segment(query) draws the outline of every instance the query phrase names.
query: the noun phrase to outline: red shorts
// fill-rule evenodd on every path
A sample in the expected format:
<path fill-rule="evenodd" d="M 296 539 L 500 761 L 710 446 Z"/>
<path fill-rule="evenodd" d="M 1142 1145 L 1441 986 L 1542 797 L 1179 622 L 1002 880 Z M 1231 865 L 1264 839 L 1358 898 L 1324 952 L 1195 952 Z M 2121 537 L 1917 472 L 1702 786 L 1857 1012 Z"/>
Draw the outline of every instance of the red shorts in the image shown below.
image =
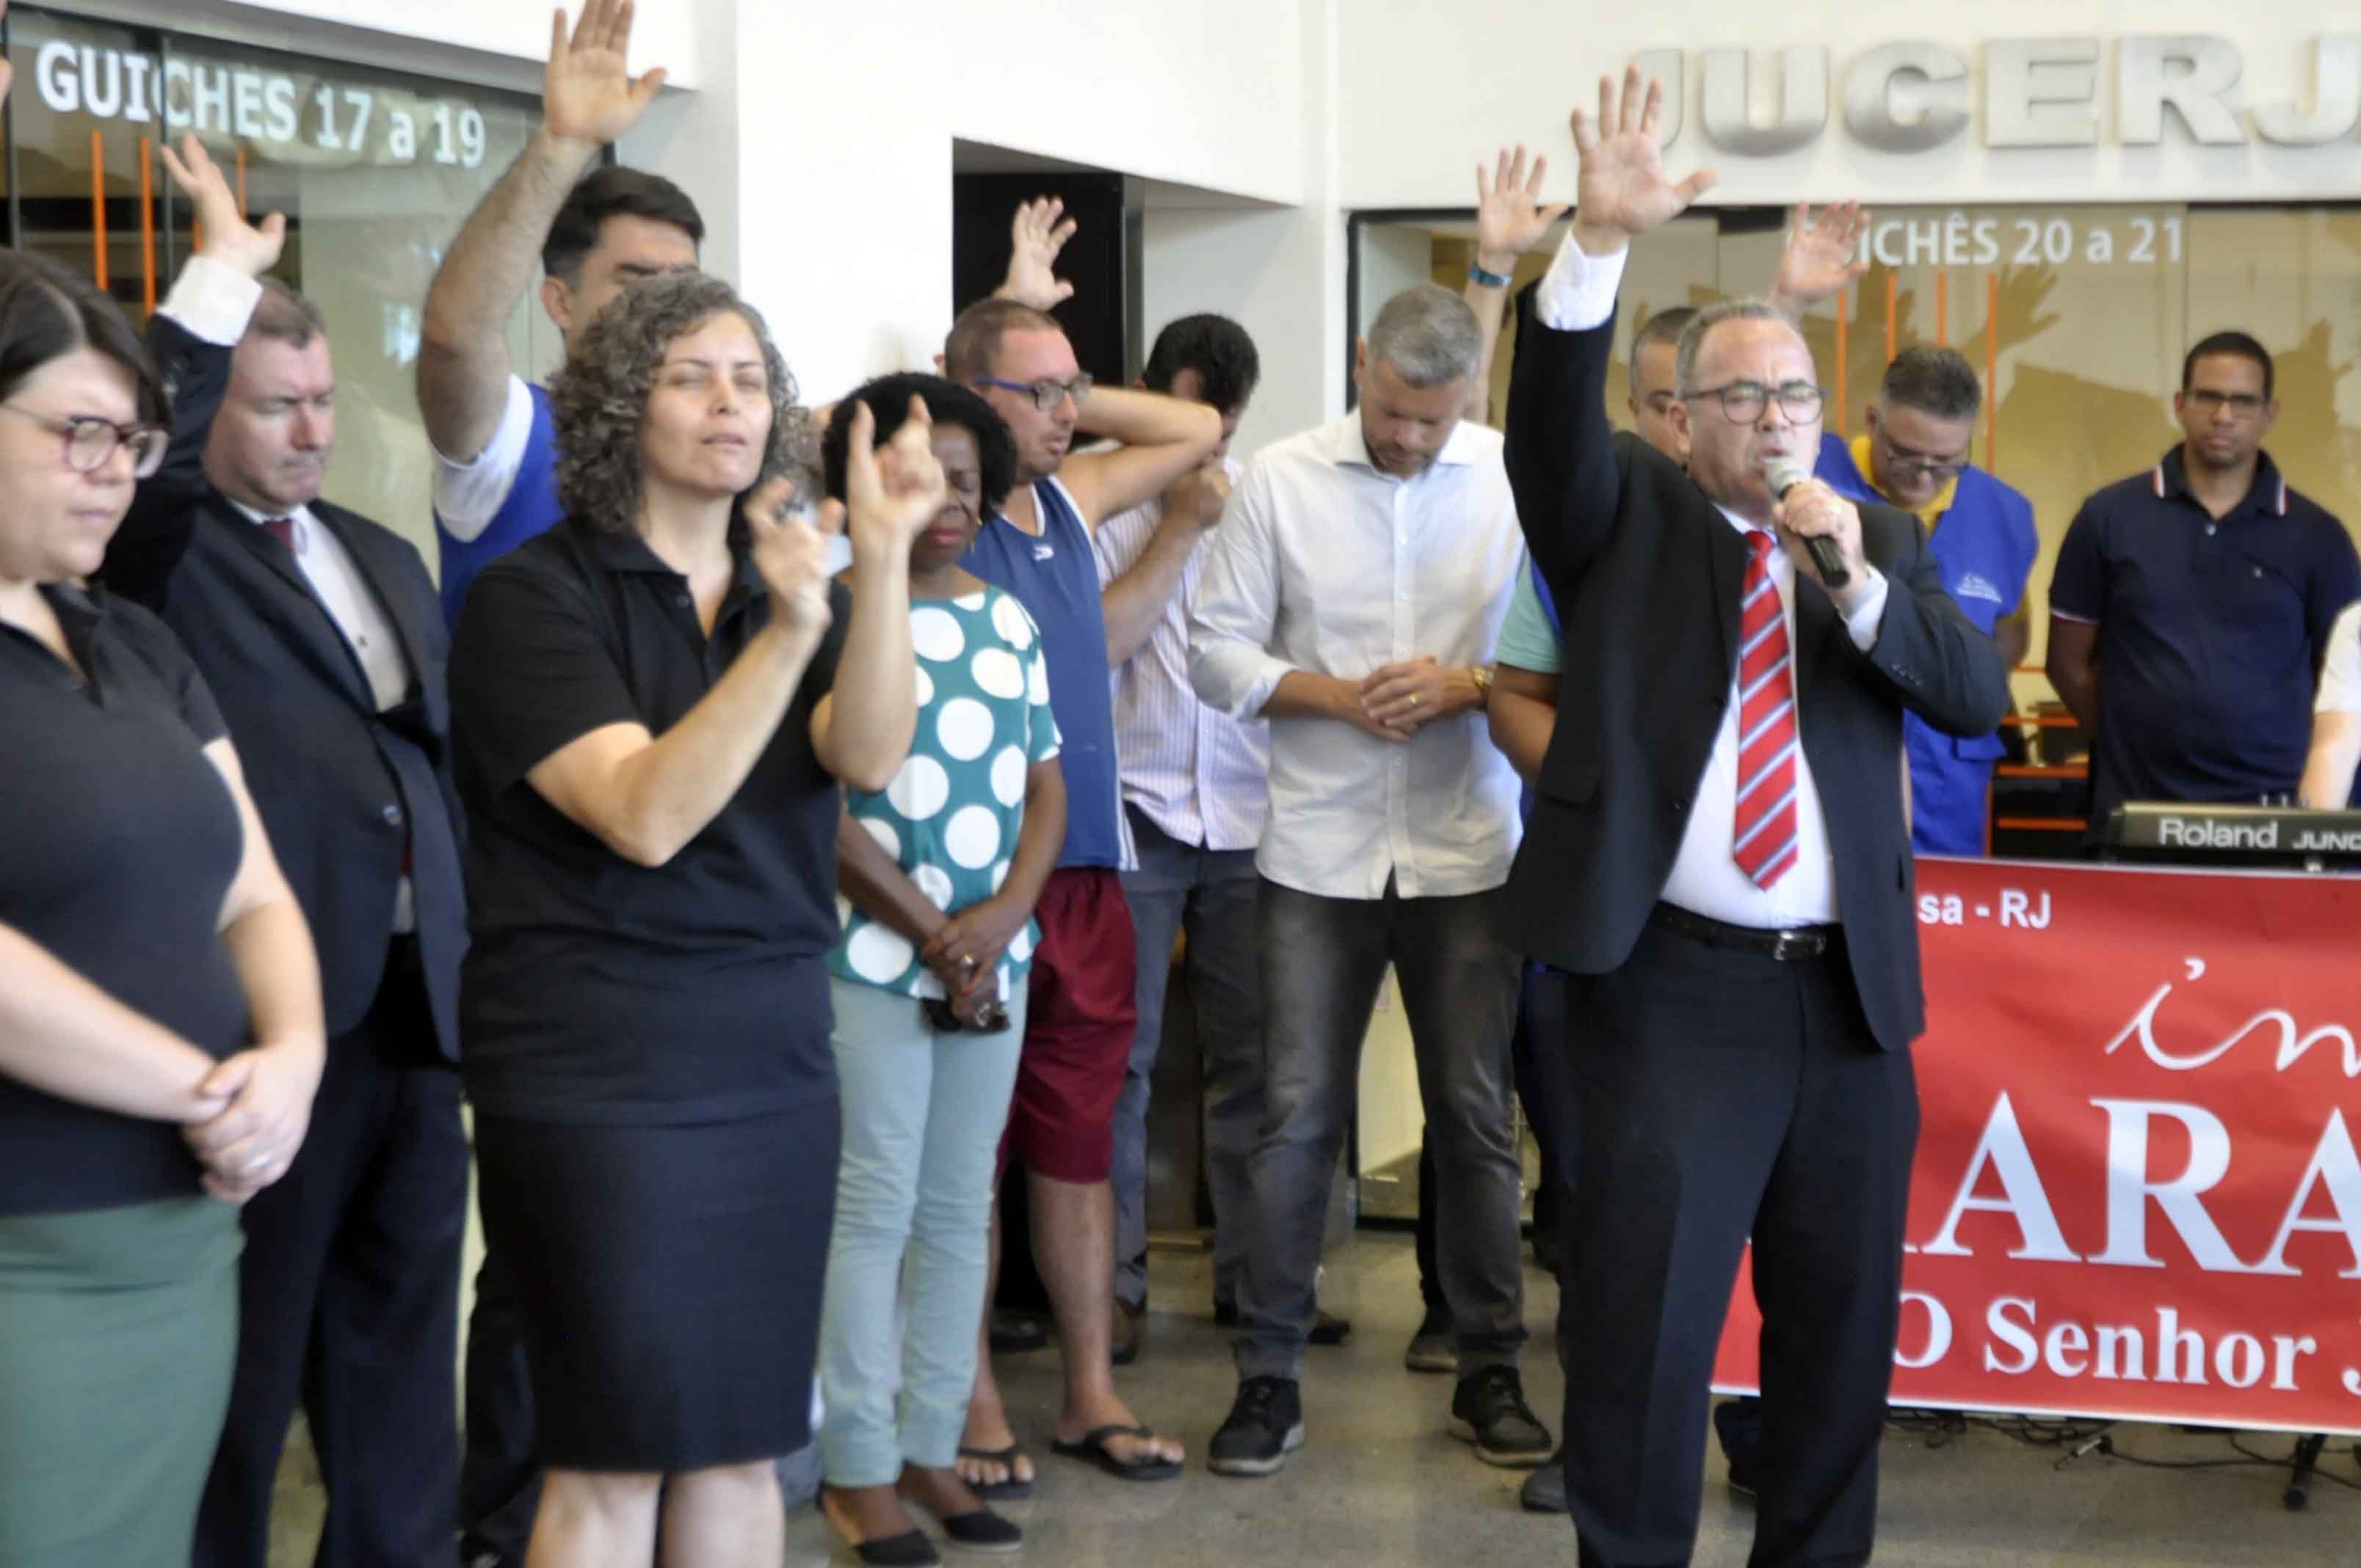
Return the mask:
<path fill-rule="evenodd" d="M 1135 935 L 1116 871 L 1101 867 L 1056 870 L 1049 879 L 1035 911 L 1040 938 L 1030 969 L 1025 1036 L 1002 1153 L 1015 1155 L 1030 1171 L 1080 1186 L 1104 1181 L 1111 1175 L 1113 1115 L 1126 1073 L 1137 1025 Z"/>

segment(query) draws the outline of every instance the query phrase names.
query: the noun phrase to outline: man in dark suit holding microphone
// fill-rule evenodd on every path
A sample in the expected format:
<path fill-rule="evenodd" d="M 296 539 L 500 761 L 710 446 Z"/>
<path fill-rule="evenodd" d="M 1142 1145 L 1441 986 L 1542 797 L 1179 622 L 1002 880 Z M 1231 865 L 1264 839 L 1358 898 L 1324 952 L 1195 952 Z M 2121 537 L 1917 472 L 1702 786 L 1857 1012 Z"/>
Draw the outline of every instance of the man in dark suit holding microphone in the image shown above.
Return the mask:
<path fill-rule="evenodd" d="M 1873 1540 L 1877 1458 L 1896 1325 L 1901 1238 L 1918 1114 L 1907 1046 L 1924 1024 L 1899 760 L 1905 709 L 1951 734 L 1988 733 L 2010 702 L 2000 656 L 1950 600 L 1908 514 L 1845 501 L 1818 480 L 1768 482 L 1775 464 L 1809 466 L 1820 437 L 1822 392 L 1802 337 L 1766 303 L 1733 301 L 1704 311 L 1682 335 L 1672 414 L 1689 444 L 1688 470 L 1608 425 L 1603 398 L 1618 285 L 1631 240 L 1680 213 L 1713 177 L 1669 181 L 1658 155 L 1661 87 L 1602 80 L 1598 121 L 1573 121 L 1581 160 L 1576 222 L 1523 323 L 1510 402 L 1506 460 L 1532 553 L 1562 611 L 1565 661 L 1556 723 L 1502 917 L 1534 958 L 1570 972 L 1565 1012 L 1579 1128 L 1560 1338 L 1569 1390 L 1565 1452 L 1582 1563 L 1605 1568 L 1686 1563 L 1695 1543 L 1710 1366 L 1743 1249 L 1752 1234 L 1765 1409 L 1755 1568 L 1867 1563 Z"/>

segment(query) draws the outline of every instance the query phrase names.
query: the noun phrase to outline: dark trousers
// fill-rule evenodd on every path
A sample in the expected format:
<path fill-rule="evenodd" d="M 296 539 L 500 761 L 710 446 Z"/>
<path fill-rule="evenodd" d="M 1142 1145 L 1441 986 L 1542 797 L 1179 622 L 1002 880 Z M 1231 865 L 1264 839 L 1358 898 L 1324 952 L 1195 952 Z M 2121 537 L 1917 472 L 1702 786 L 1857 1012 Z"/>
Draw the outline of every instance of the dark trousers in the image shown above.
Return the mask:
<path fill-rule="evenodd" d="M 1494 893 L 1403 899 L 1390 886 L 1376 900 L 1313 895 L 1265 880 L 1257 906 L 1265 1003 L 1262 1129 L 1248 1169 L 1253 1207 L 1239 1298 L 1242 1322 L 1234 1354 L 1241 1376 L 1300 1377 L 1308 1333 L 1316 1317 L 1316 1280 L 1331 1182 L 1353 1113 L 1364 1039 L 1387 965 L 1394 967 L 1410 1025 L 1422 1100 L 1438 1153 L 1444 1224 L 1439 1271 L 1453 1319 L 1462 1376 L 1517 1364 L 1525 1336 L 1518 1236 L 1519 1170 L 1509 1113 L 1510 1061 L 1519 959 L 1493 933 Z"/>
<path fill-rule="evenodd" d="M 1878 1456 L 1895 1336 L 1903 1228 L 1918 1110 L 1908 1053 L 1879 1051 L 1862 1014 L 1839 940 L 1828 956 L 1795 963 L 1713 945 L 1651 923 L 1620 969 L 1567 980 L 1565 1036 L 1578 1124 L 1558 1344 L 1567 1383 L 1565 1460 L 1582 1563 L 1596 1568 L 1653 1568 L 1689 1562 L 1697 1523 L 1710 1372 L 1741 1258 L 1751 1230 L 1754 1289 L 1764 1321 L 1761 1340 L 1763 1422 L 1753 1568 L 1867 1563 L 1873 1541 Z"/>
<path fill-rule="evenodd" d="M 1573 1135 L 1571 1079 L 1564 1048 L 1565 977 L 1560 972 L 1529 962 L 1524 968 L 1510 1047 L 1518 1096 L 1539 1152 L 1539 1181 L 1533 1196 L 1532 1231 L 1537 1255 L 1554 1272 L 1563 1255 L 1561 1228 L 1570 1210 L 1569 1155 Z M 1414 1247 L 1422 1302 L 1430 1311 L 1446 1311 L 1436 1263 L 1438 1193 L 1432 1142 L 1422 1139 Z"/>
<path fill-rule="evenodd" d="M 539 1497 L 541 1468 L 533 1453 L 534 1411 L 525 1349 L 522 1304 L 503 1252 L 489 1249 L 477 1278 L 477 1296 L 469 1320 L 465 1375 L 465 1451 L 459 1476 L 459 1515 L 464 1561 L 471 1565 L 487 1555 L 508 1568 L 522 1568 L 532 1532 Z"/>
<path fill-rule="evenodd" d="M 455 1384 L 459 1274 L 468 1187 L 457 1072 L 433 1058 L 432 1027 L 413 942 L 397 938 L 373 1007 L 357 1028 L 331 1041 L 306 1139 L 290 1173 L 245 1207 L 239 1343 L 230 1410 L 199 1514 L 196 1568 L 265 1568 L 274 1485 L 288 1426 L 301 1399 L 329 1500 L 316 1562 L 323 1568 L 451 1568 L 457 1561 L 454 1501 L 459 1456 Z"/>

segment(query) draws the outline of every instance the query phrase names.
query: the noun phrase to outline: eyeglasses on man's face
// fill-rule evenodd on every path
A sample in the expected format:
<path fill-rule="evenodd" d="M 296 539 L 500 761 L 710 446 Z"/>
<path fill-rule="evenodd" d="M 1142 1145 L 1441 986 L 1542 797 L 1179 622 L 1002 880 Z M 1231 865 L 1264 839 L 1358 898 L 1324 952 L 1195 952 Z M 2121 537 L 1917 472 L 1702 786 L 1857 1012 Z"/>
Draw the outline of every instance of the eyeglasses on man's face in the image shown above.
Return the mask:
<path fill-rule="evenodd" d="M 1681 394 L 1681 401 L 1694 403 L 1708 400 L 1718 400 L 1725 416 L 1734 423 L 1750 424 L 1759 420 L 1773 399 L 1791 422 L 1801 423 L 1815 418 L 1822 408 L 1825 392 L 1817 384 L 1795 380 L 1772 388 L 1754 380 L 1735 380 L 1719 387 L 1695 389 Z"/>
<path fill-rule="evenodd" d="M 972 384 L 1029 396 L 1038 410 L 1045 413 L 1055 411 L 1064 399 L 1071 396 L 1078 407 L 1086 400 L 1094 384 L 1094 377 L 1082 372 L 1068 382 L 1047 378 L 1028 382 L 1020 382 L 989 377 L 977 377 Z"/>
<path fill-rule="evenodd" d="M 1964 454 L 1949 457 L 1940 457 L 1900 445 L 1880 431 L 1878 437 L 1885 460 L 1883 466 L 1896 476 L 1914 475 L 1935 480 L 1949 479 L 1961 473 L 1968 465 L 1970 458 Z"/>
<path fill-rule="evenodd" d="M 2187 405 L 2201 413 L 2210 416 L 2217 414 L 2225 410 L 2239 420 L 2253 419 L 2260 414 L 2266 404 L 2266 399 L 2256 393 L 2228 393 L 2208 389 L 2200 389 L 2185 392 L 2184 400 Z"/>
<path fill-rule="evenodd" d="M 63 460 L 73 471 L 91 475 L 104 466 L 120 447 L 130 452 L 136 478 L 149 478 L 160 466 L 169 444 L 170 432 L 147 423 L 118 424 L 94 416 L 85 415 L 59 419 L 39 414 L 11 403 L 0 403 L 1 407 L 61 437 Z"/>

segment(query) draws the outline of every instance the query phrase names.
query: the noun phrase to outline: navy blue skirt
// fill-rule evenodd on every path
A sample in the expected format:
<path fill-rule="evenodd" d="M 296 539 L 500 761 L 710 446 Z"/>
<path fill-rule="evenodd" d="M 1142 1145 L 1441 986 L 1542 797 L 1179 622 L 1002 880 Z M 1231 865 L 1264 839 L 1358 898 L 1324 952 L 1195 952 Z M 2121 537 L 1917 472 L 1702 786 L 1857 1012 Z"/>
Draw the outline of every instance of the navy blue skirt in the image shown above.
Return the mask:
<path fill-rule="evenodd" d="M 474 1128 L 487 1247 L 502 1254 L 521 1296 L 536 1417 L 536 1457 L 548 1467 L 578 1471 L 677 1473 L 777 1457 L 810 1441 L 810 1406 L 823 1279 L 834 1203 L 840 1133 L 839 1102 L 832 1097 L 730 1122 L 657 1126 L 562 1124 L 478 1115 Z"/>

